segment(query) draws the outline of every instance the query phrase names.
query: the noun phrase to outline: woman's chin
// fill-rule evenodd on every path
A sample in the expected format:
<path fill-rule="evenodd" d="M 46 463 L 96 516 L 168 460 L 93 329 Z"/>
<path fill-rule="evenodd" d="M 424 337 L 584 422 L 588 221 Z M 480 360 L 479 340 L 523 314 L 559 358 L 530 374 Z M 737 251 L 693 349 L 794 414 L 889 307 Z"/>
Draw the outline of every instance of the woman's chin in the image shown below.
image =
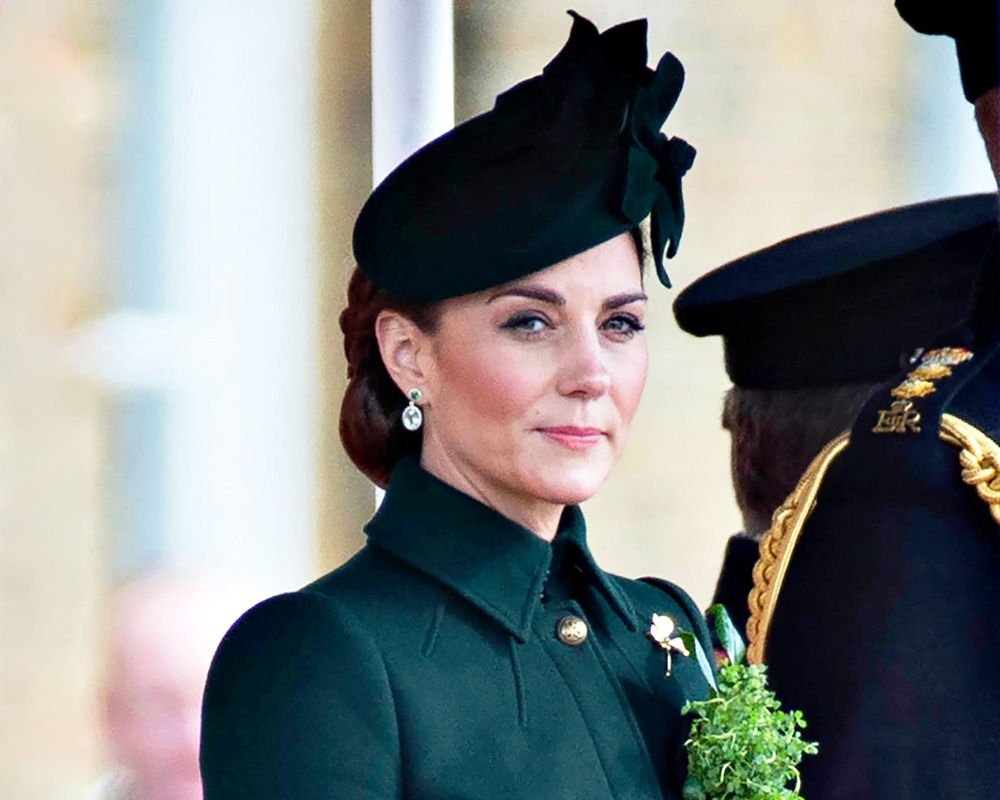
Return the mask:
<path fill-rule="evenodd" d="M 611 465 L 603 463 L 587 464 L 552 464 L 549 468 L 535 471 L 528 481 L 527 489 L 530 494 L 549 503 L 564 505 L 577 505 L 593 497 L 607 478 Z"/>

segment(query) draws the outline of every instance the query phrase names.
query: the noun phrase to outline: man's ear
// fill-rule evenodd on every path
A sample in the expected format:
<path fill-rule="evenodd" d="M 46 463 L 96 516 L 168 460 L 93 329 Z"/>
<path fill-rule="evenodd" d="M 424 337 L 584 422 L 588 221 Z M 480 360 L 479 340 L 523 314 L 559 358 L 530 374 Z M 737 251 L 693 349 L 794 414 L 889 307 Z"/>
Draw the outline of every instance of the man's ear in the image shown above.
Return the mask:
<path fill-rule="evenodd" d="M 427 377 L 421 369 L 418 357 L 425 345 L 426 336 L 412 320 L 397 311 L 386 309 L 379 313 L 375 325 L 375 331 L 382 359 L 388 373 L 404 396 L 408 396 L 411 389 L 419 388 L 427 400 Z"/>

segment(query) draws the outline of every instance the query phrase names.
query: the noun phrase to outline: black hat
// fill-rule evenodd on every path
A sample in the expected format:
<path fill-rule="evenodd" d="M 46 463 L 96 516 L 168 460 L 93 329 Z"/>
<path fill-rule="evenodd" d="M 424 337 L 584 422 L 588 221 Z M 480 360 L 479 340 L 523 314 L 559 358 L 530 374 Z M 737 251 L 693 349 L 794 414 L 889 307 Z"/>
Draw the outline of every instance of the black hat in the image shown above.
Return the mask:
<path fill-rule="evenodd" d="M 679 61 L 668 52 L 654 71 L 646 67 L 646 20 L 634 20 L 600 33 L 592 23 L 571 11 L 574 20 L 568 42 L 540 75 L 523 82 L 499 96 L 493 109 L 460 125 L 422 148 L 394 170 L 374 191 L 360 212 L 354 231 L 354 253 L 360 270 L 377 286 L 404 298 L 433 301 L 483 290 L 543 269 L 630 230 L 651 214 L 653 256 L 661 280 L 669 286 L 661 257 L 669 242 L 668 257 L 675 253 L 684 218 L 680 179 L 693 162 L 694 149 L 678 138 L 667 138 L 660 131 L 682 88 L 684 71 Z"/>
<path fill-rule="evenodd" d="M 996 264 L 997 195 L 993 193 L 953 198 L 894 209 L 797 236 L 732 262 L 700 278 L 678 296 L 673 309 L 681 329 L 698 336 L 721 335 L 724 339 L 727 374 L 737 386 L 752 389 L 789 389 L 884 381 L 892 377 L 915 348 L 933 346 L 942 336 L 953 334 L 974 337 L 996 325 L 996 287 Z"/>

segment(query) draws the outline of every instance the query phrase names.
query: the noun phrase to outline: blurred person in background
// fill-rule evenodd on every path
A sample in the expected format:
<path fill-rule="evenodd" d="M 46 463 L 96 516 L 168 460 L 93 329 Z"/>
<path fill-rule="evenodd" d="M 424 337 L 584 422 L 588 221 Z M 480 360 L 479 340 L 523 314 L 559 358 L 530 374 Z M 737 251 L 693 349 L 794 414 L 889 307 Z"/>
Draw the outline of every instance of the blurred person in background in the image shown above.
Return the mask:
<path fill-rule="evenodd" d="M 684 701 L 707 693 L 707 679 L 698 660 L 710 644 L 701 614 L 686 593 L 669 583 L 626 580 L 601 571 L 589 553 L 580 503 L 595 494 L 622 451 L 646 376 L 644 254 L 636 226 L 651 214 L 652 259 L 663 282 L 662 252 L 675 249 L 683 217 L 679 181 L 692 161 L 692 148 L 659 132 L 681 89 L 683 68 L 667 53 L 654 71 L 646 67 L 645 19 L 599 31 L 576 14 L 570 39 L 542 74 L 500 95 L 493 110 L 460 125 L 404 161 L 371 195 L 355 224 L 354 243 L 358 265 L 341 320 L 351 380 L 342 408 L 341 437 L 354 463 L 388 493 L 366 531 L 369 543 L 352 561 L 298 592 L 276 596 L 249 611 L 226 636 L 214 660 L 205 696 L 201 763 L 207 800 L 458 798 L 679 798 L 686 773 Z M 690 649 L 649 636 L 654 613 L 669 619 L 665 626 L 697 634 Z"/>
<path fill-rule="evenodd" d="M 163 572 L 151 572 L 128 582 L 113 595 L 108 630 L 108 652 L 103 705 L 107 742 L 116 769 L 93 795 L 94 800 L 202 800 L 202 789 L 198 766 L 201 702 L 211 658 L 227 628 L 252 604 L 253 595 L 247 587 L 227 577 Z"/>

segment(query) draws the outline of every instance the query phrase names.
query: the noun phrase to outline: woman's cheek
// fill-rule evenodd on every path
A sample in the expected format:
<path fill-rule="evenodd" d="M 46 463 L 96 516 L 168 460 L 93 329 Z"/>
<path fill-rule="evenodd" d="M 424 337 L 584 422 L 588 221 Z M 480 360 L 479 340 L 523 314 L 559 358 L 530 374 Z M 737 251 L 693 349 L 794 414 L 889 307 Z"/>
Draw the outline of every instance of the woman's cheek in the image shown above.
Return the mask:
<path fill-rule="evenodd" d="M 494 422 L 508 422 L 519 418 L 537 397 L 540 385 L 545 382 L 539 378 L 537 365 L 520 350 L 502 348 L 471 349 L 461 358 L 453 359 L 449 365 L 447 381 L 460 395 L 463 404 L 474 411 L 475 416 Z"/>
<path fill-rule="evenodd" d="M 642 346 L 636 348 L 635 352 L 629 354 L 629 358 L 623 360 L 616 371 L 616 375 L 614 381 L 615 387 L 616 404 L 623 423 L 627 427 L 630 423 L 638 407 L 644 387 L 648 371 L 648 351 L 643 341 Z"/>

